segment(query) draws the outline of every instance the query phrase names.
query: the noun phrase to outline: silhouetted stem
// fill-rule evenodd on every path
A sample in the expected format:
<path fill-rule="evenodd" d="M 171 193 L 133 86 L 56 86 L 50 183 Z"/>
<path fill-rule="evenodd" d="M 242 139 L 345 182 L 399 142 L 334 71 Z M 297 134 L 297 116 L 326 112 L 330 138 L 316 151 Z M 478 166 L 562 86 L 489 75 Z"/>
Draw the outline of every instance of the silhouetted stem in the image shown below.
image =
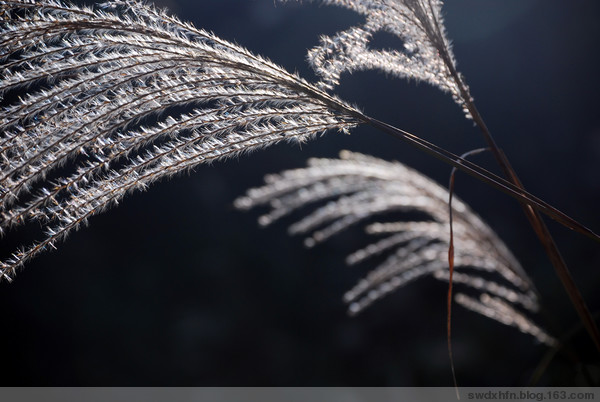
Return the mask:
<path fill-rule="evenodd" d="M 538 386 L 538 383 L 541 377 L 547 369 L 549 365 L 556 355 L 560 353 L 562 354 L 573 363 L 579 365 L 586 382 L 590 386 L 596 386 L 598 385 L 597 381 L 594 381 L 590 372 L 585 364 L 581 364 L 581 361 L 573 351 L 571 346 L 573 338 L 584 328 L 583 324 L 579 322 L 560 339 L 556 346 L 548 350 L 542 358 L 536 367 L 528 382 L 528 386 Z M 592 319 L 596 319 L 600 318 L 600 312 L 595 312 Z"/>
<path fill-rule="evenodd" d="M 539 198 L 524 190 L 523 186 L 506 180 L 469 161 L 419 137 L 406 131 L 368 116 L 354 108 L 350 108 L 329 95 L 307 84 L 297 84 L 291 87 L 298 91 L 304 92 L 315 98 L 320 100 L 330 107 L 346 115 L 351 116 L 360 122 L 365 123 L 388 134 L 406 141 L 434 157 L 473 176 L 529 206 L 544 213 L 561 224 L 600 243 L 600 236 L 572 218 L 558 210 Z M 500 152 L 494 142 L 496 152 Z"/>
<path fill-rule="evenodd" d="M 407 141 L 433 156 L 449 164 L 510 195 L 519 201 L 531 225 L 543 246 L 575 308 L 599 351 L 600 351 L 600 332 L 592 319 L 588 309 L 547 227 L 543 221 L 538 211 L 541 211 L 565 226 L 600 242 L 600 237 L 583 225 L 526 191 L 502 150 L 498 147 L 484 121 L 479 113 L 461 76 L 456 70 L 449 54 L 443 43 L 442 36 L 437 20 L 435 27 L 438 40 L 432 40 L 432 43 L 439 43 L 438 50 L 457 85 L 460 92 L 460 96 L 464 102 L 474 121 L 481 130 L 487 144 L 508 181 L 503 179 L 476 165 L 463 159 L 412 134 L 367 116 L 354 109 L 348 109 L 326 94 L 314 91 L 311 87 L 303 86 L 299 89 L 309 93 L 325 102 L 333 108 L 350 115 L 361 121 L 392 135 Z"/>
<path fill-rule="evenodd" d="M 539 212 L 530 205 L 521 201 L 521 205 L 532 227 L 543 246 L 555 270 L 583 323 L 599 352 L 600 352 L 600 333 L 574 280 L 555 242 Z M 520 189 L 525 189 L 503 151 L 498 147 L 470 95 L 460 76 L 452 67 L 451 72 L 460 89 L 462 97 L 475 123 L 480 129 L 497 162 L 508 180 Z M 447 64 L 451 66 L 448 59 Z"/>
<path fill-rule="evenodd" d="M 360 120 L 390 135 L 408 142 L 414 146 L 434 157 L 454 167 L 507 194 L 521 202 L 531 207 L 544 213 L 561 224 L 594 240 L 600 243 L 600 237 L 591 230 L 567 215 L 553 207 L 544 201 L 519 187 L 475 164 L 404 130 L 400 129 L 378 120 L 361 114 Z"/>

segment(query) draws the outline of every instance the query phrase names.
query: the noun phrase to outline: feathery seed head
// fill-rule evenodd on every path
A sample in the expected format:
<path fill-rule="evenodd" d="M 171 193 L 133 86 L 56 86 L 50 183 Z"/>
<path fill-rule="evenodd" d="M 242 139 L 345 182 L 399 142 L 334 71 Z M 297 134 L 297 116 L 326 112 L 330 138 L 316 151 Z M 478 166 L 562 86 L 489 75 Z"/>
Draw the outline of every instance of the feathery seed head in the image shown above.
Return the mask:
<path fill-rule="evenodd" d="M 0 61 L 2 68 L 0 79 L 0 95 L 25 91 L 19 102 L 5 105 L 0 111 L 0 226 L 2 231 L 29 221 L 42 221 L 47 226 L 45 239 L 16 254 L 0 266 L 1 277 L 13 275 L 16 268 L 99 212 L 116 203 L 128 192 L 146 187 L 153 182 L 204 163 L 225 158 L 285 140 L 302 141 L 327 130 L 345 130 L 357 124 L 352 115 L 355 109 L 269 61 L 139 1 L 109 1 L 96 8 L 72 6 L 53 0 L 0 1 Z M 45 178 L 56 174 L 59 167 L 66 167 L 72 172 L 49 181 Z"/>
<path fill-rule="evenodd" d="M 332 36 L 321 36 L 320 45 L 308 51 L 308 59 L 312 67 L 321 78 L 320 87 L 330 90 L 337 86 L 342 73 L 364 70 L 378 70 L 397 77 L 424 81 L 451 94 L 453 98 L 462 108 L 466 116 L 470 118 L 465 102 L 470 99 L 467 86 L 456 68 L 456 63 L 446 34 L 441 11 L 443 2 L 439 0 L 319 0 L 323 4 L 345 7 L 365 16 L 366 20 L 363 25 L 347 29 Z M 404 49 L 388 50 L 381 50 L 368 47 L 374 34 L 383 30 L 403 40 Z"/>
<path fill-rule="evenodd" d="M 308 234 L 304 245 L 312 247 L 357 224 L 394 211 L 422 212 L 427 219 L 370 223 L 365 232 L 378 238 L 372 243 L 350 254 L 345 261 L 350 265 L 358 264 L 378 256 L 388 256 L 343 296 L 351 315 L 358 314 L 373 303 L 401 287 L 422 277 L 429 276 L 444 281 L 449 281 L 448 264 L 449 232 L 448 191 L 421 174 L 397 162 L 388 162 L 363 154 L 341 151 L 339 159 L 310 159 L 306 168 L 288 170 L 276 175 L 269 175 L 263 186 L 252 189 L 235 201 L 236 207 L 244 210 L 263 205 L 269 205 L 271 210 L 259 218 L 260 225 L 267 225 L 310 204 L 320 203 L 320 207 L 290 226 L 290 234 Z M 492 230 L 460 199 L 453 198 L 453 224 L 456 271 L 452 280 L 472 292 L 499 299 L 516 313 L 512 315 L 507 309 L 491 314 L 500 304 L 486 304 L 484 309 L 473 303 L 461 303 L 466 307 L 506 324 L 516 326 L 545 343 L 552 344 L 555 340 L 525 316 L 538 310 L 538 302 L 534 287 L 518 262 Z M 466 296 L 457 294 L 457 301 L 464 302 Z"/>

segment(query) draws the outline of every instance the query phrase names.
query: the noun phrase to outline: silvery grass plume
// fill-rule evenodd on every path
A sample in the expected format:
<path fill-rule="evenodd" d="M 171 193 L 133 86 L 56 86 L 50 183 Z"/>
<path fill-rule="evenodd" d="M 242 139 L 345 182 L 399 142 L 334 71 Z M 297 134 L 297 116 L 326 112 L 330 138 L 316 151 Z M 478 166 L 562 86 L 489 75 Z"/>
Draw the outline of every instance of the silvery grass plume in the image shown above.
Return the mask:
<path fill-rule="evenodd" d="M 451 94 L 454 100 L 461 106 L 466 117 L 472 120 L 479 129 L 503 175 L 518 192 L 525 190 L 509 160 L 497 144 L 475 104 L 463 76 L 458 72 L 450 43 L 446 35 L 441 11 L 443 2 L 439 0 L 319 0 L 322 4 L 342 6 L 365 16 L 365 21 L 362 25 L 353 27 L 329 37 L 322 37 L 320 45 L 309 51 L 308 60 L 322 80 L 322 88 L 332 88 L 339 83 L 340 75 L 345 72 L 375 69 L 395 76 L 427 82 Z M 551 234 L 538 211 L 521 202 L 522 209 L 546 253 L 596 347 L 600 351 L 600 332 Z M 374 34 L 381 31 L 391 33 L 403 41 L 403 50 L 380 50 L 370 47 Z M 600 237 L 585 227 L 584 231 L 597 241 Z M 578 226 L 568 224 L 572 228 Z"/>
<path fill-rule="evenodd" d="M 397 65 L 392 72 L 426 81 L 451 92 L 464 107 L 468 101 L 441 25 L 440 1 L 332 0 L 327 3 L 344 5 L 368 16 L 369 25 L 360 29 L 354 41 L 344 35 L 325 51 L 331 61 L 312 56 L 315 68 L 325 67 L 322 85 L 314 85 L 264 59 L 139 1 L 110 1 L 93 8 L 68 5 L 56 0 L 0 1 L 0 232 L 32 222 L 41 224 L 45 237 L 0 262 L 0 278 L 11 280 L 19 266 L 62 239 L 94 215 L 119 202 L 128 192 L 143 189 L 154 181 L 197 166 L 285 140 L 303 141 L 327 130 L 345 131 L 362 122 L 405 140 L 525 202 L 535 205 L 567 225 L 577 223 L 514 185 L 492 175 L 481 168 L 411 134 L 367 116 L 325 91 L 344 70 Z M 475 265 L 501 274 L 516 290 L 482 279 L 458 275 L 456 280 L 484 290 L 489 296 L 478 301 L 461 296 L 459 300 L 471 308 L 535 334 L 541 331 L 510 310 L 515 303 L 535 310 L 534 298 L 525 276 L 501 251 L 491 255 L 473 251 L 457 257 L 457 265 Z M 373 53 L 365 46 L 354 53 L 343 53 L 381 28 L 389 30 L 404 39 L 407 53 Z M 434 274 L 444 280 L 437 256 L 445 246 L 441 234 L 433 242 L 414 248 L 416 259 L 427 257 L 425 265 L 409 267 L 407 276 Z M 354 312 L 397 285 L 398 275 L 390 274 L 386 281 L 363 283 L 348 294 Z M 357 219 L 349 215 L 313 235 L 313 242 L 320 241 Z M 419 187 L 411 193 L 416 204 L 430 196 Z M 366 249 L 351 257 L 359 261 L 375 254 Z M 385 251 L 400 243 L 397 237 L 395 244 L 377 243 L 373 246 Z M 342 202 L 340 211 L 327 213 L 344 215 L 348 206 Z M 385 266 L 372 274 L 385 276 Z M 495 248 L 490 235 L 488 248 Z M 419 232 L 429 232 L 424 223 Z M 511 301 L 503 307 L 502 298 Z"/>
<path fill-rule="evenodd" d="M 456 62 L 446 35 L 441 10 L 443 4 L 441 0 L 320 0 L 321 4 L 342 6 L 365 16 L 366 20 L 361 26 L 355 26 L 331 36 L 322 36 L 320 45 L 308 51 L 308 59 L 315 72 L 321 77 L 321 87 L 332 89 L 339 84 L 341 73 L 363 70 L 379 70 L 397 77 L 412 79 L 429 83 L 452 95 L 454 99 L 463 109 L 466 115 L 471 116 L 466 104 L 470 97 L 468 89 L 456 67 Z M 375 33 L 380 31 L 388 32 L 402 40 L 404 48 L 385 50 L 370 48 L 369 45 Z"/>
<path fill-rule="evenodd" d="M 428 219 L 370 223 L 365 227 L 367 234 L 379 237 L 376 241 L 348 256 L 345 261 L 352 266 L 379 255 L 387 255 L 387 258 L 343 296 L 351 314 L 357 314 L 376 301 L 416 279 L 428 276 L 445 281 L 449 280 L 448 255 L 450 226 L 448 204 L 448 191 L 420 173 L 398 162 L 390 162 L 357 153 L 342 151 L 339 159 L 310 159 L 307 167 L 266 176 L 264 185 L 250 190 L 235 202 L 236 207 L 244 210 L 263 205 L 271 206 L 271 210 L 259 218 L 259 223 L 265 226 L 301 208 L 317 203 L 322 204 L 308 215 L 289 227 L 290 234 L 309 234 L 303 243 L 310 248 L 352 226 L 389 212 L 420 212 L 426 215 Z M 460 292 L 455 298 L 456 302 L 474 311 L 534 336 L 539 341 L 551 346 L 556 345 L 556 340 L 527 317 L 538 310 L 538 301 L 535 288 L 518 262 L 494 232 L 461 200 L 455 198 L 452 204 L 456 270 L 452 281 L 480 294 L 478 299 Z"/>
<path fill-rule="evenodd" d="M 519 188 L 460 158 L 413 135 L 366 116 L 355 108 L 267 60 L 139 1 L 110 1 L 93 8 L 68 5 L 56 0 L 16 0 L 0 2 L 0 232 L 31 222 L 39 222 L 44 226 L 45 238 L 19 251 L 0 263 L 0 278 L 10 279 L 16 268 L 66 235 L 93 215 L 116 203 L 129 192 L 202 163 L 214 161 L 284 140 L 303 141 L 316 134 L 333 129 L 344 131 L 362 122 L 399 137 L 525 202 L 531 202 L 569 226 L 577 223 Z M 408 7 L 415 14 L 404 17 L 438 21 L 440 2 L 406 2 L 402 3 L 349 1 L 345 4 L 364 12 L 380 7 Z M 415 54 L 430 54 L 428 42 L 414 36 Z M 429 74 L 437 70 L 435 58 L 417 58 Z M 440 23 L 422 29 L 427 35 L 442 32 Z M 422 31 L 408 30 L 407 40 Z M 446 44 L 442 33 L 437 40 Z"/>
<path fill-rule="evenodd" d="M 4 97 L 0 114 L 0 227 L 1 231 L 30 222 L 41 222 L 46 238 L 18 251 L 0 264 L 0 277 L 10 280 L 17 267 L 63 238 L 92 216 L 117 203 L 128 192 L 144 188 L 152 182 L 204 163 L 225 158 L 284 140 L 304 141 L 310 137 L 328 130 L 345 130 L 355 125 L 351 107 L 269 61 L 138 1 L 110 1 L 93 8 L 75 6 L 52 0 L 0 1 L 0 96 Z M 28 93 L 14 101 L 20 90 Z"/>

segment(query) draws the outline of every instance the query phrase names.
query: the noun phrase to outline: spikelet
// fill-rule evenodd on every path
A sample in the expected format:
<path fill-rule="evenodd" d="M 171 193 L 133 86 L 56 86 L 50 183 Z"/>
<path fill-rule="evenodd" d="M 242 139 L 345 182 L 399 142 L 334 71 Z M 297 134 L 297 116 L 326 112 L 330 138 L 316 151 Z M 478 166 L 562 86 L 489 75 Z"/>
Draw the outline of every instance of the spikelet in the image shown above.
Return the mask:
<path fill-rule="evenodd" d="M 449 215 L 448 206 L 448 191 L 423 175 L 397 162 L 388 162 L 362 154 L 342 151 L 339 159 L 310 159 L 307 167 L 266 176 L 264 186 L 250 190 L 234 202 L 237 208 L 246 210 L 261 205 L 269 205 L 272 209 L 258 219 L 261 225 L 267 225 L 309 204 L 318 203 L 322 205 L 288 228 L 291 234 L 308 234 L 304 245 L 311 247 L 354 225 L 385 213 L 397 211 L 418 211 L 429 217 L 425 220 L 369 223 L 366 227 L 367 233 L 379 237 L 376 241 L 348 256 L 346 262 L 352 266 L 378 255 L 387 255 L 386 259 L 343 296 L 351 314 L 357 314 L 376 301 L 416 279 L 428 276 L 444 281 L 448 280 Z M 534 336 L 541 342 L 553 345 L 555 340 L 527 317 L 538 310 L 538 301 L 534 287 L 518 262 L 494 232 L 460 199 L 453 198 L 453 224 L 455 252 L 455 270 L 453 282 L 483 296 L 479 304 L 463 294 L 457 295 L 457 301 L 469 308 L 505 324 L 513 325 Z"/>
<path fill-rule="evenodd" d="M 95 8 L 70 6 L 55 0 L 0 1 L 0 97 L 20 98 L 18 102 L 3 101 L 0 116 L 0 229 L 4 231 L 28 221 L 41 221 L 45 226 L 46 237 L 0 264 L 0 276 L 10 280 L 16 268 L 41 251 L 62 239 L 91 216 L 118 202 L 126 193 L 200 164 L 224 158 L 284 140 L 302 141 L 327 130 L 345 130 L 357 124 L 351 114 L 355 109 L 269 61 L 138 1 L 109 1 Z"/>

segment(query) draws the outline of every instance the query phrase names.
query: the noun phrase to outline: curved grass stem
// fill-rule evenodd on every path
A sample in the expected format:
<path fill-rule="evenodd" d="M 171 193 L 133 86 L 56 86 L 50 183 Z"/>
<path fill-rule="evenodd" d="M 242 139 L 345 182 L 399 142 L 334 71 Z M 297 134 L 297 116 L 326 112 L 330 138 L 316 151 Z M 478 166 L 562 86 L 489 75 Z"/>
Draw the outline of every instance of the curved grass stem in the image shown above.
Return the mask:
<path fill-rule="evenodd" d="M 593 341 L 598 351 L 600 352 L 600 332 L 569 270 L 567 265 L 558 248 L 547 226 L 538 210 L 531 205 L 520 200 L 522 208 L 529 222 L 541 243 L 553 266 L 582 322 Z M 457 83 L 466 106 L 473 120 L 480 130 L 496 161 L 502 170 L 505 177 L 518 188 L 525 192 L 524 187 L 505 154 L 496 143 L 468 91 L 467 87 L 452 64 L 447 62 L 452 75 Z"/>

